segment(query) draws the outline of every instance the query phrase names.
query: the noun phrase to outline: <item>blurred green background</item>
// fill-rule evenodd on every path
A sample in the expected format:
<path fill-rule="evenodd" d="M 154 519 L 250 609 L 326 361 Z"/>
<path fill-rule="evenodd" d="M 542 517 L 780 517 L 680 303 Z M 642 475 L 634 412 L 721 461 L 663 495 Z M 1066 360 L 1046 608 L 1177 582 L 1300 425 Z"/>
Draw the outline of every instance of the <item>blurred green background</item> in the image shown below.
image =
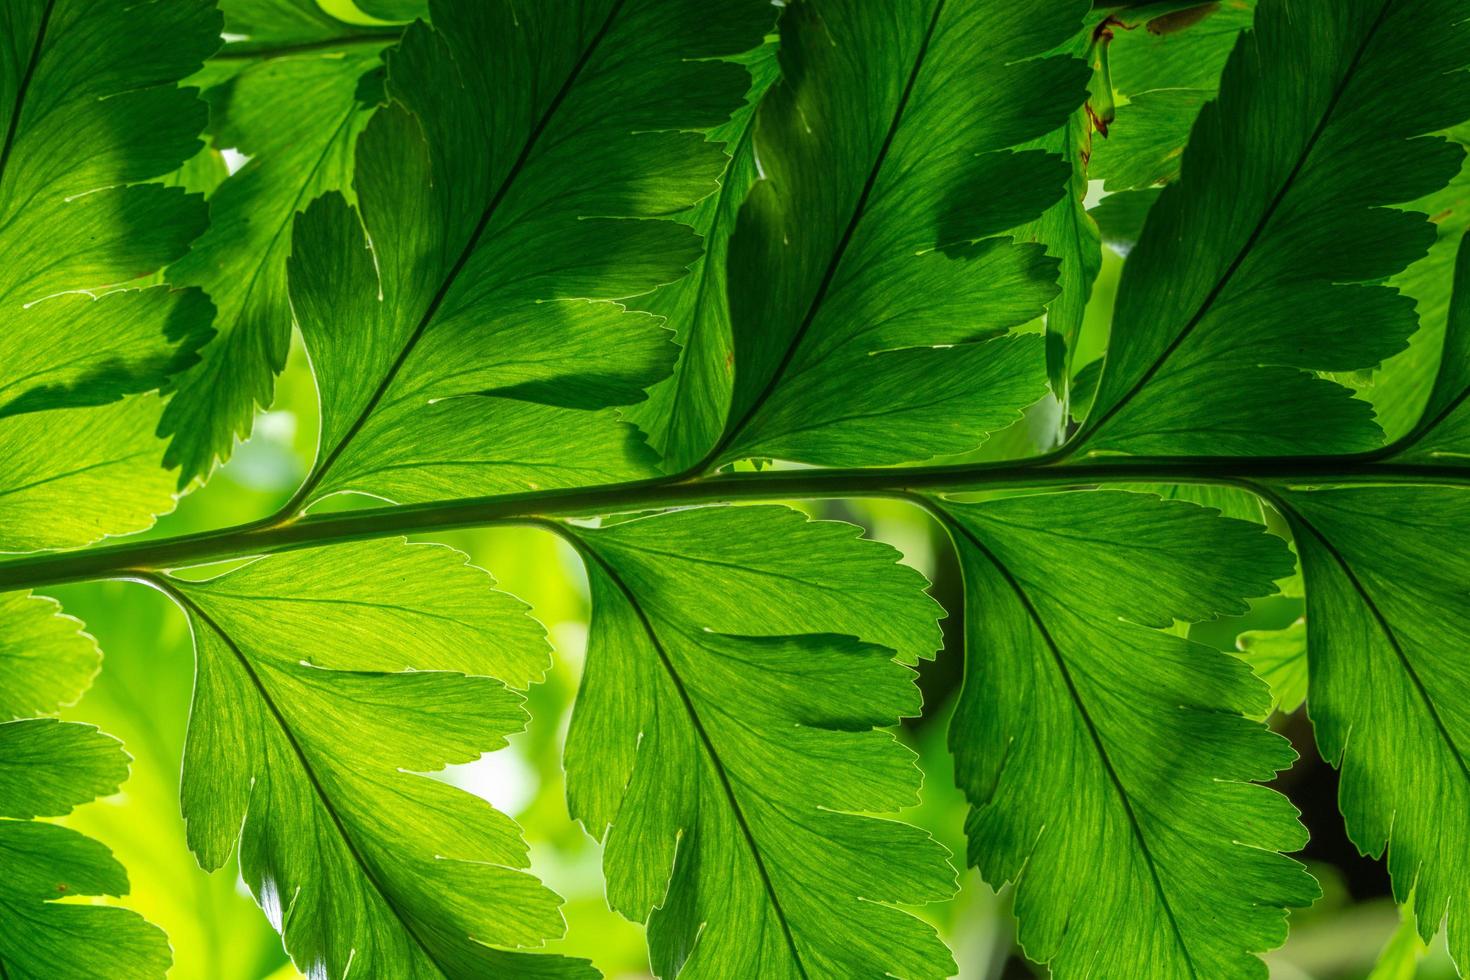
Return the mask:
<path fill-rule="evenodd" d="M 191 641 L 185 619 L 163 596 L 138 583 L 108 582 L 51 590 L 90 628 L 107 654 L 97 685 L 68 714 L 121 737 L 136 761 L 121 793 L 78 810 L 68 821 L 107 842 L 130 871 L 133 889 L 129 904 L 169 932 L 175 951 L 174 980 L 250 980 L 296 977 L 276 936 L 230 868 L 212 876 L 201 871 L 186 848 L 177 800 L 180 762 L 192 685 Z M 649 976 L 641 929 L 611 912 L 604 903 L 599 846 L 569 819 L 564 801 L 561 745 L 582 662 L 588 609 L 583 571 L 566 546 L 544 532 L 523 528 L 498 528 L 433 536 L 462 549 L 536 609 L 558 652 L 548 681 L 530 691 L 531 726 L 506 749 L 444 775 L 519 819 L 532 846 L 533 870 L 566 898 L 567 937 L 555 945 L 559 950 L 589 957 L 611 979 Z M 1278 784 L 1299 806 L 1314 840 L 1303 856 L 1323 885 L 1324 899 L 1293 917 L 1290 942 L 1267 957 L 1274 979 L 1453 977 L 1443 948 L 1424 950 L 1411 930 L 1403 929 L 1381 865 L 1358 856 L 1341 831 L 1334 772 L 1315 757 L 1301 710 L 1271 722 L 1296 743 L 1304 758 Z M 928 708 L 902 734 L 920 755 L 927 776 L 922 804 L 904 816 L 926 828 L 963 860 L 963 800 L 952 786 L 944 733 L 962 669 L 959 571 L 936 527 L 920 511 L 896 502 L 840 501 L 801 506 L 815 516 L 853 521 L 894 546 L 933 582 L 933 593 L 949 610 L 947 648 L 920 676 Z M 226 467 L 148 533 L 159 536 L 229 525 L 265 516 L 282 504 L 304 475 L 316 441 L 316 398 L 306 360 L 297 345 L 276 402 Z M 964 979 L 1045 976 L 1016 951 L 1007 890 L 996 894 L 968 869 L 956 899 L 917 911 L 934 922 L 954 950 Z M 1301 599 L 1280 596 L 1261 602 L 1245 617 L 1195 626 L 1194 638 L 1231 650 L 1240 631 L 1284 629 L 1301 615 Z M 979 457 L 1021 456 L 1045 448 L 1059 431 L 1055 406 L 1041 405 L 1025 420 L 993 439 Z M 1121 260 L 1110 252 L 1092 302 L 1080 364 L 1100 352 Z"/>

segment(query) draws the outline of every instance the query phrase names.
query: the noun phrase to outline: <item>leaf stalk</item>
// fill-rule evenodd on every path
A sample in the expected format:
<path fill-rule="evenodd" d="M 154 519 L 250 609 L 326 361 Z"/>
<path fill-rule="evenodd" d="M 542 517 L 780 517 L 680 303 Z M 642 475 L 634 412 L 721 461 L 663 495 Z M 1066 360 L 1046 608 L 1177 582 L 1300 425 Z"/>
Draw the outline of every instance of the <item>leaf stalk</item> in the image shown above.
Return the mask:
<path fill-rule="evenodd" d="M 546 518 L 577 518 L 705 504 L 866 497 L 910 499 L 926 493 L 1075 488 L 1121 483 L 1230 485 L 1253 489 L 1256 482 L 1303 485 L 1437 484 L 1470 487 L 1470 465 L 1438 465 L 1379 462 L 1370 454 L 1330 457 L 1091 457 L 1060 465 L 1060 452 L 1028 460 L 970 464 L 858 469 L 773 470 L 692 478 L 664 477 L 600 486 L 371 507 L 322 515 L 261 521 L 220 529 L 142 541 L 121 542 L 72 551 L 28 554 L 0 561 L 0 592 L 111 578 L 116 578 L 352 541 L 507 524 L 535 523 Z"/>

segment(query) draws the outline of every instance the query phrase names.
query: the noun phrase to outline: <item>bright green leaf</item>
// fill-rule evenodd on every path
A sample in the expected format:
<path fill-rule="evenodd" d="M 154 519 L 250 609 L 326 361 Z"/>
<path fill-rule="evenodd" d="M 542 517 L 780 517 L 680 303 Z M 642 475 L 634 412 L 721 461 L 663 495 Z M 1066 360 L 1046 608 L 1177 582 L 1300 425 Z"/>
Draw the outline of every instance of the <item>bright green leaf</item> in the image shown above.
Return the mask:
<path fill-rule="evenodd" d="M 526 848 L 516 824 L 481 800 L 424 775 L 502 747 L 526 723 L 521 697 L 484 673 L 533 680 L 547 667 L 547 644 L 519 601 L 493 590 L 493 581 L 448 547 L 386 541 L 266 558 L 206 582 L 157 580 L 188 611 L 196 636 L 198 672 L 184 763 L 183 804 L 190 845 L 206 869 L 221 868 L 239 837 L 241 873 L 302 971 L 335 979 L 351 975 L 404 977 L 591 976 L 583 961 L 529 956 L 493 947 L 535 947 L 563 932 L 559 898 L 528 873 Z"/>
<path fill-rule="evenodd" d="M 61 614 L 60 605 L 50 598 L 22 593 L 0 594 L 0 721 L 20 717 L 54 713 L 60 706 L 73 704 L 90 685 L 100 666 L 101 654 L 94 639 L 83 631 L 81 621 Z"/>
<path fill-rule="evenodd" d="M 34 816 L 63 816 L 75 806 L 115 791 L 127 775 L 128 757 L 118 742 L 88 725 L 33 719 L 0 723 L 0 868 L 0 974 L 12 980 L 50 980 L 57 977 L 89 976 L 120 980 L 163 980 L 172 958 L 165 934 L 134 913 L 121 908 L 56 903 L 52 900 L 71 896 L 124 895 L 128 890 L 127 875 L 105 846 L 74 831 L 50 824 L 31 822 Z"/>
<path fill-rule="evenodd" d="M 224 17 L 224 32 L 234 36 L 226 50 L 232 58 L 263 52 L 277 52 L 280 48 L 311 45 L 339 47 L 345 42 L 377 43 L 386 34 L 383 29 L 347 23 L 329 14 L 317 0 L 220 0 L 219 5 Z M 386 36 L 391 41 L 394 31 Z M 362 4 L 354 4 L 365 11 Z"/>
<path fill-rule="evenodd" d="M 140 182 L 172 172 L 197 150 L 206 112 L 196 93 L 173 84 L 196 69 L 218 43 L 219 15 L 206 0 L 105 2 L 6 0 L 0 8 L 0 203 L 0 436 L 0 551 L 81 545 L 112 533 L 139 529 L 173 504 L 169 488 L 152 476 L 159 470 L 149 434 L 158 416 L 156 399 L 121 399 L 157 388 L 196 359 L 194 351 L 210 336 L 211 303 L 201 292 L 158 285 L 142 289 L 114 288 L 150 275 L 183 252 L 205 223 L 204 202 L 178 188 Z"/>
<path fill-rule="evenodd" d="M 1428 254 L 1389 282 L 1415 299 L 1420 328 L 1412 337 L 1408 348 L 1388 360 L 1375 374 L 1365 396 L 1370 398 L 1381 425 L 1391 440 L 1409 433 L 1420 420 L 1437 370 L 1443 362 L 1453 289 L 1456 278 L 1456 257 L 1465 234 L 1470 230 L 1470 154 L 1455 179 L 1438 191 L 1404 206 L 1429 215 L 1435 224 L 1436 238 Z M 1470 125 L 1460 125 L 1447 134 L 1462 146 L 1470 145 Z"/>
<path fill-rule="evenodd" d="M 175 476 L 160 467 L 163 445 L 152 434 L 160 412 L 157 398 L 148 394 L 98 408 L 58 410 L 0 419 L 0 536 L 0 553 L 83 546 L 107 535 L 143 530 L 153 525 L 155 516 L 173 508 Z"/>
<path fill-rule="evenodd" d="M 357 96 L 360 78 L 382 65 L 378 55 L 390 38 L 371 37 L 338 47 L 316 45 L 305 55 L 259 59 L 208 92 L 214 144 L 247 154 L 251 159 L 210 197 L 211 227 L 168 272 L 173 281 L 205 287 L 218 307 L 218 336 L 204 351 L 203 361 L 181 378 L 162 418 L 161 433 L 172 437 L 166 463 L 180 467 L 180 485 L 207 475 L 214 460 L 229 458 L 235 438 L 249 436 L 256 408 L 271 404 L 275 375 L 283 369 L 290 342 L 292 319 L 287 290 L 286 268 L 293 216 L 318 195 L 350 184 L 353 141 L 369 115 Z M 299 107 L 283 114 L 284 104 Z"/>
<path fill-rule="evenodd" d="M 1198 506 L 1136 494 L 1102 491 L 1008 498 L 985 504 L 942 503 L 962 560 L 968 600 L 966 681 L 950 730 L 957 778 L 974 806 L 967 823 L 971 860 L 994 886 L 1015 880 L 1019 938 L 1029 957 L 1050 965 L 1054 977 L 1123 976 L 1182 978 L 1266 976 L 1265 965 L 1247 954 L 1280 945 L 1286 934 L 1284 907 L 1310 904 L 1317 886 L 1298 864 L 1274 852 L 1301 848 L 1307 837 L 1287 799 L 1259 785 L 1296 758 L 1288 742 L 1243 715 L 1265 713 L 1267 691 L 1240 660 L 1164 631 L 1174 623 L 1246 611 L 1245 597 L 1267 595 L 1292 566 L 1286 548 L 1257 525 L 1218 517 Z"/>
<path fill-rule="evenodd" d="M 183 252 L 205 223 L 203 201 L 178 189 L 137 183 L 171 172 L 198 149 L 206 111 L 195 93 L 172 84 L 195 70 L 218 43 L 219 16 L 205 0 L 106 2 L 8 0 L 0 6 L 0 34 L 8 40 L 0 51 L 0 186 L 0 303 L 6 326 L 0 333 L 0 414 L 99 403 L 152 388 L 188 361 L 209 333 L 208 303 L 196 294 L 171 295 L 165 287 L 104 295 L 108 287 L 146 276 Z"/>
<path fill-rule="evenodd" d="M 654 973 L 663 977 L 947 977 L 955 971 L 948 952 L 929 927 L 892 906 L 945 899 L 955 887 L 942 847 L 912 826 L 858 815 L 892 811 L 916 803 L 920 777 L 911 753 L 878 729 L 920 712 L 912 671 L 892 661 L 895 648 L 914 657 L 930 653 L 937 607 L 923 594 L 921 576 L 897 565 L 891 549 L 858 539 L 850 526 L 809 522 L 782 507 L 691 510 L 573 532 L 586 558 L 594 605 L 587 664 L 566 748 L 569 806 L 594 835 L 604 839 L 609 902 L 634 921 L 647 921 Z"/>
<path fill-rule="evenodd" d="M 1289 713 L 1296 711 L 1306 699 L 1308 687 L 1307 650 L 1307 629 L 1303 618 L 1280 630 L 1260 630 L 1244 632 L 1236 640 L 1242 657 L 1259 677 L 1269 685 L 1272 697 L 1271 710 Z"/>

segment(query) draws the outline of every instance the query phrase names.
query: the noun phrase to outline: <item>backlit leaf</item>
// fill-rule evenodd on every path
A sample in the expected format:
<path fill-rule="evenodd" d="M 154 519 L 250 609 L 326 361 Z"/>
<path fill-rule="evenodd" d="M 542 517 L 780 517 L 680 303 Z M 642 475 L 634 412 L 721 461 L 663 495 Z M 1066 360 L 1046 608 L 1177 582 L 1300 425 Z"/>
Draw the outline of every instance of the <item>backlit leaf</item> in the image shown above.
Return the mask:
<path fill-rule="evenodd" d="M 969 603 L 965 686 L 950 729 L 958 782 L 970 799 L 970 857 L 994 887 L 1014 880 L 1020 941 L 1029 958 L 1049 964 L 1054 976 L 1266 977 L 1265 965 L 1248 953 L 1273 948 L 1286 938 L 1285 907 L 1309 905 L 1318 888 L 1300 865 L 1274 852 L 1303 847 L 1307 837 L 1287 799 L 1260 785 L 1296 758 L 1288 742 L 1244 716 L 1265 714 L 1267 691 L 1240 660 L 1165 631 L 1177 620 L 1189 622 L 1246 610 L 1244 598 L 1274 592 L 1273 580 L 1292 571 L 1286 548 L 1258 525 L 1222 518 L 1193 505 L 1114 491 L 1009 498 L 985 504 L 941 503 L 959 550 Z"/>
<path fill-rule="evenodd" d="M 913 658 L 933 652 L 935 605 L 922 593 L 922 577 L 895 564 L 892 550 L 857 539 L 850 526 L 808 522 L 781 507 L 692 510 L 572 532 L 586 558 L 594 605 L 587 663 L 565 753 L 572 813 L 604 841 L 609 903 L 634 921 L 648 921 L 653 970 L 661 977 L 950 976 L 954 964 L 931 928 L 892 906 L 945 899 L 955 888 L 943 848 L 913 826 L 858 815 L 888 812 L 916 803 L 919 778 L 912 754 L 881 729 L 921 709 L 911 670 L 892 661 L 896 649 Z"/>
<path fill-rule="evenodd" d="M 546 669 L 547 649 L 541 630 L 521 605 L 450 548 L 386 541 L 266 558 L 209 581 L 155 580 L 185 608 L 195 629 L 198 674 L 184 763 L 183 806 L 191 846 L 205 869 L 222 867 L 239 837 L 241 875 L 279 930 L 298 968 L 313 975 L 427 977 L 595 975 L 584 962 L 516 953 L 561 934 L 560 898 L 527 873 L 527 849 L 514 822 L 477 798 L 425 775 L 498 748 L 526 723 L 520 697 L 486 673 L 530 681 Z"/>
<path fill-rule="evenodd" d="M 756 150 L 762 173 L 742 210 L 730 248 L 729 286 L 735 345 L 735 386 L 729 421 L 710 463 L 765 457 L 833 465 L 875 465 L 973 449 L 1043 394 L 1043 353 L 1036 338 L 997 336 L 1038 316 L 1056 293 L 1057 264 L 1039 247 L 992 237 L 1036 218 L 1061 196 L 1069 170 L 1061 160 L 1038 151 L 1014 152 L 1010 149 L 1057 129 L 1084 98 L 1087 68 L 1075 58 L 1043 57 L 1076 31 L 1086 3 L 1030 5 L 1021 16 L 1000 0 L 910 0 L 880 5 L 850 0 L 801 0 L 782 13 L 779 59 L 783 75 L 757 111 Z"/>

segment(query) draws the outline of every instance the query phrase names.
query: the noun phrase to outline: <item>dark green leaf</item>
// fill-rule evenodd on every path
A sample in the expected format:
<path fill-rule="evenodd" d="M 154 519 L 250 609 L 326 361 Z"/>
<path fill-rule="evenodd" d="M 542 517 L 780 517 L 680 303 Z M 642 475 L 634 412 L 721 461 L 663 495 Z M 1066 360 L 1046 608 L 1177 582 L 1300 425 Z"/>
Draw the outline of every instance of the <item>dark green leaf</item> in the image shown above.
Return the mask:
<path fill-rule="evenodd" d="M 650 388 L 647 401 L 631 406 L 625 415 L 647 433 L 651 447 L 662 456 L 666 471 L 679 472 L 693 467 L 714 447 L 726 421 L 734 378 L 734 354 L 726 291 L 726 262 L 730 236 L 745 195 L 758 177 L 752 134 L 756 102 L 777 78 L 776 45 L 768 44 L 740 60 L 752 71 L 752 84 L 746 105 L 725 124 L 709 131 L 709 139 L 724 142 L 732 157 L 717 192 L 683 216 L 703 239 L 706 254 L 695 262 L 688 276 L 661 288 L 638 302 L 644 310 L 665 317 L 682 349 L 672 377 Z"/>
<path fill-rule="evenodd" d="M 1240 660 L 1164 631 L 1177 620 L 1189 622 L 1246 610 L 1244 598 L 1274 592 L 1273 579 L 1291 573 L 1290 554 L 1258 525 L 1225 519 L 1199 507 L 1138 494 L 1103 491 L 1010 498 L 984 504 L 942 503 L 961 555 L 968 601 L 966 681 L 950 732 L 958 780 L 974 807 L 967 823 L 971 860 L 994 886 L 1015 880 L 1020 940 L 1031 959 L 1050 964 L 1054 977 L 1266 977 L 1265 965 L 1247 954 L 1279 945 L 1287 934 L 1283 906 L 1304 906 L 1317 896 L 1316 884 L 1298 864 L 1274 852 L 1301 848 L 1307 838 L 1286 798 L 1253 783 L 1270 779 L 1296 757 L 1288 742 L 1243 715 L 1265 713 L 1268 692 Z"/>
<path fill-rule="evenodd" d="M 715 190 L 727 158 L 694 130 L 719 125 L 740 105 L 750 78 L 742 67 L 719 59 L 758 46 L 773 9 L 758 0 L 710 6 L 691 0 L 589 0 L 553 6 L 442 0 L 432 7 L 434 28 L 415 23 L 389 57 L 389 108 L 380 110 L 359 140 L 355 187 L 372 250 L 370 255 L 355 211 L 334 194 L 317 201 L 297 224 L 290 272 L 293 303 L 313 359 L 323 410 L 322 450 L 307 492 L 355 490 L 402 500 L 594 483 L 651 474 L 655 462 L 633 429 L 608 409 L 643 399 L 643 388 L 669 375 L 675 351 L 658 319 L 615 303 L 680 278 L 700 253 L 698 237 L 682 223 L 650 219 L 683 211 Z"/>
<path fill-rule="evenodd" d="M 1157 200 L 1159 192 L 1156 188 L 1110 194 L 1089 211 L 1099 227 L 1103 241 L 1113 250 L 1126 257 L 1139 240 L 1149 211 Z"/>
<path fill-rule="evenodd" d="M 1199 110 L 1218 90 L 1219 77 L 1239 34 L 1251 24 L 1255 0 L 1233 0 L 1224 4 L 1196 5 L 1193 11 L 1204 16 L 1188 23 L 1148 21 L 1139 15 L 1150 11 L 1127 11 L 1118 15 L 1126 26 L 1114 28 L 1108 52 L 1114 88 L 1121 104 L 1106 138 L 1094 141 L 1091 175 L 1104 180 L 1108 191 L 1123 191 L 1167 182 L 1178 177 L 1180 160 Z"/>
<path fill-rule="evenodd" d="M 1029 7 L 1022 17 L 1000 0 L 907 0 L 882 6 L 853 0 L 802 0 L 783 13 L 779 58 L 783 74 L 758 111 L 755 147 L 763 175 L 744 204 L 730 249 L 730 298 L 737 370 L 729 423 L 711 463 L 765 457 L 835 465 L 874 465 L 971 450 L 1043 394 L 1042 352 L 1035 338 L 994 337 L 1039 315 L 1056 293 L 1057 263 L 1035 247 L 992 237 L 1038 217 L 1062 192 L 1069 171 L 1062 161 L 1037 151 L 1012 152 L 1011 148 L 1058 129 L 1083 100 L 1087 69 L 1076 58 L 1038 56 L 1055 49 L 1077 30 L 1086 4 L 1068 2 Z"/>
<path fill-rule="evenodd" d="M 1470 640 L 1465 614 L 1470 593 L 1470 491 L 1456 487 L 1364 487 L 1311 491 L 1281 490 L 1276 500 L 1292 524 L 1306 581 L 1310 682 L 1308 708 L 1323 758 L 1341 769 L 1339 800 L 1349 836 L 1363 852 L 1377 857 L 1385 853 L 1397 901 L 1411 901 L 1426 942 L 1447 918 L 1450 952 L 1462 966 L 1470 961 L 1470 859 L 1462 831 L 1470 819 L 1470 732 L 1470 668 L 1463 654 Z"/>
<path fill-rule="evenodd" d="M 1201 113 L 1184 158 L 1182 178 L 1164 190 L 1122 275 L 1107 366 L 1081 444 L 1092 450 L 1220 455 L 1345 452 L 1372 448 L 1382 440 L 1369 406 L 1315 372 L 1369 368 L 1402 347 L 1415 326 L 1412 300 L 1374 282 L 1397 273 L 1425 252 L 1435 236 L 1424 216 L 1382 207 L 1420 197 L 1444 185 L 1458 170 L 1463 151 L 1442 139 L 1418 137 L 1461 121 L 1470 97 L 1470 43 L 1458 0 L 1356 0 L 1304 6 L 1261 0 L 1253 30 L 1242 35 L 1225 70 L 1218 99 Z M 1396 109 L 1384 111 L 1388 91 Z"/>

